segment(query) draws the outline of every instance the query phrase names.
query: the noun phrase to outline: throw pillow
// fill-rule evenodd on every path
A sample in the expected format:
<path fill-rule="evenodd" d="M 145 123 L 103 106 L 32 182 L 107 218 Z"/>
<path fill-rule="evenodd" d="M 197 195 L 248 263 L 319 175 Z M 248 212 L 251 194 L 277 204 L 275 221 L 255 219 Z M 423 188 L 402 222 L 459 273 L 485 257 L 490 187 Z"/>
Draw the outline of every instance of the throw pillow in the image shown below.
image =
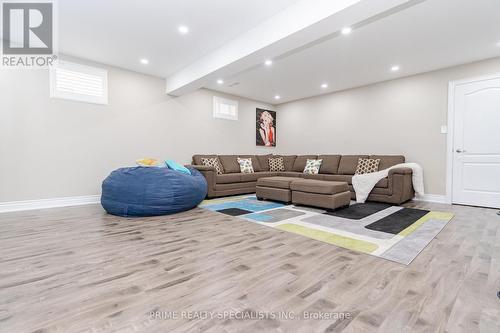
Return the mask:
<path fill-rule="evenodd" d="M 322 161 L 322 159 L 317 160 L 311 159 L 307 159 L 305 169 L 304 167 L 303 173 L 306 174 L 318 174 Z"/>
<path fill-rule="evenodd" d="M 251 158 L 237 158 L 237 160 L 240 166 L 240 169 L 241 173 L 254 173 L 254 171 Z"/>
<path fill-rule="evenodd" d="M 269 166 L 270 170 L 268 171 L 274 172 L 285 171 L 284 162 L 283 157 L 279 157 L 273 158 L 274 157 L 270 157 L 268 158 Z"/>
<path fill-rule="evenodd" d="M 357 167 L 355 173 L 356 175 L 377 172 L 379 167 L 380 159 L 359 158 L 358 161 Z"/>
<path fill-rule="evenodd" d="M 213 157 L 215 158 L 201 158 L 202 165 L 214 167 L 218 175 L 219 174 L 223 174 L 223 168 L 220 162 L 218 157 Z"/>

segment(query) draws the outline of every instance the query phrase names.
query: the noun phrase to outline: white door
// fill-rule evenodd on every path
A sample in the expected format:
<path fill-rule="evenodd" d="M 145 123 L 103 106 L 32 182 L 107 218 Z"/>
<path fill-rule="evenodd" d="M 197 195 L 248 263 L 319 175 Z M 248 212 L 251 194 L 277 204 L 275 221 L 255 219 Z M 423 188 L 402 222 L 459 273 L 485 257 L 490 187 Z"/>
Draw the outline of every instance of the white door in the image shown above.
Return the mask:
<path fill-rule="evenodd" d="M 489 207 L 500 208 L 500 74 L 498 77 L 455 85 L 454 121 L 452 199 L 453 203 Z"/>

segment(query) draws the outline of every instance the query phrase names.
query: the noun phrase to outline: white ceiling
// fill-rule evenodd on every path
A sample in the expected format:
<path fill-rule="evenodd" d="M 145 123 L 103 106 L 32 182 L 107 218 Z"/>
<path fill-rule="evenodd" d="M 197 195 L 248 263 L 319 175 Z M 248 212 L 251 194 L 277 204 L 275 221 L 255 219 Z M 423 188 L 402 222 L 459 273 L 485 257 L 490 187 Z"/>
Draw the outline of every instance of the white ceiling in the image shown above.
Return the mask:
<path fill-rule="evenodd" d="M 59 48 L 62 53 L 165 78 L 182 77 L 184 87 L 188 87 L 190 76 L 195 85 L 275 104 L 465 63 L 500 56 L 500 0 L 335 0 L 339 7 L 334 9 L 329 0 L 104 0 L 90 0 L 80 1 L 59 0 Z M 227 45 L 245 45 L 245 39 L 252 30 L 255 43 L 255 36 L 270 40 L 267 46 L 250 50 L 240 58 L 229 60 L 225 63 L 214 61 Z M 277 34 L 270 24 L 286 12 L 298 20 L 309 17 L 302 27 L 271 41 L 268 36 Z M 205 59 L 217 67 L 194 75 L 193 65 L 202 64 Z M 351 23 L 356 27 L 349 36 L 338 35 L 339 27 Z M 275 59 L 272 67 L 261 65 L 263 57 L 269 54 Z M 190 33 L 183 36 L 176 30 L 181 23 L 190 27 Z M 328 7 L 332 11 L 324 16 L 312 14 Z M 401 65 L 401 70 L 395 74 L 388 69 L 395 64 Z M 140 65 L 140 58 L 149 58 L 149 65 Z M 222 86 L 215 83 L 215 78 L 223 78 L 225 82 Z M 328 89 L 320 89 L 323 82 L 330 84 Z M 282 97 L 278 102 L 274 98 L 276 93 Z M 349 7 L 342 9 L 342 3 Z"/>
<path fill-rule="evenodd" d="M 204 56 L 292 4 L 298 0 L 78 0 L 62 0 L 58 2 L 59 34 L 59 51 L 64 54 L 91 60 L 161 77 L 165 77 L 183 68 L 199 58 Z M 186 35 L 179 35 L 177 28 L 181 25 L 187 25 L 191 31 Z M 149 59 L 149 66 L 141 65 L 139 61 L 142 57 Z"/>
<path fill-rule="evenodd" d="M 208 84 L 207 88 L 277 104 L 302 98 L 345 89 L 484 59 L 500 56 L 500 9 L 500 0 L 428 0 L 414 6 L 356 29 L 349 36 L 337 36 L 326 41 L 276 60 L 272 67 L 260 66 L 225 78 L 225 85 L 221 87 L 215 83 Z M 390 71 L 391 66 L 397 64 L 402 68 L 396 74 Z M 324 90 L 320 87 L 323 82 L 328 83 L 329 88 Z M 278 102 L 274 98 L 276 93 L 282 97 Z M 229 87 L 236 82 L 240 82 L 237 86 Z"/>

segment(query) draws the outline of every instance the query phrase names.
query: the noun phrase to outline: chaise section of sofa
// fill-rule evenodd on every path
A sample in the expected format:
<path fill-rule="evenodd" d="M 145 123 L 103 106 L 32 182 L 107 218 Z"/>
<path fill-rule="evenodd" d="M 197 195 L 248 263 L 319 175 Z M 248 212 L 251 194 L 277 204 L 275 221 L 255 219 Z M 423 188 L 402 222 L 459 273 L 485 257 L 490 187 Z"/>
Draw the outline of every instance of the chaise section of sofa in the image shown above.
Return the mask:
<path fill-rule="evenodd" d="M 355 193 L 352 184 L 352 178 L 355 173 L 359 158 L 373 158 L 380 159 L 380 170 L 405 162 L 405 157 L 400 155 L 298 155 L 216 155 L 194 155 L 192 159 L 192 166 L 200 171 L 206 178 L 208 185 L 208 192 L 207 197 L 211 198 L 242 194 L 255 193 L 257 179 L 264 177 L 282 176 L 331 181 L 342 181 L 348 184 L 352 199 L 355 199 Z M 391 169 L 388 176 L 378 182 L 367 200 L 394 204 L 400 204 L 412 199 L 414 195 L 412 180 L 412 170 L 408 168 Z M 307 159 L 323 159 L 318 175 L 308 175 L 303 173 Z M 202 165 L 201 158 L 218 157 L 224 170 L 224 174 L 218 174 L 214 168 Z M 268 157 L 283 157 L 285 170 L 278 172 L 269 171 Z M 253 166 L 255 172 L 250 174 L 241 174 L 237 158 L 251 158 Z"/>

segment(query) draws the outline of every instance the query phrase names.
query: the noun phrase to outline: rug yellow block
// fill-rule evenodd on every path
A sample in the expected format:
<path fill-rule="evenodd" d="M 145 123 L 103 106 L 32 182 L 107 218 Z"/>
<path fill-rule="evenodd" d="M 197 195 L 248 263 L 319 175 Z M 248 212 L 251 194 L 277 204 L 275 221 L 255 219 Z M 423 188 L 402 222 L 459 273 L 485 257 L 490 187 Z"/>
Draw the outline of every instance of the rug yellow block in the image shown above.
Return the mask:
<path fill-rule="evenodd" d="M 431 211 L 418 220 L 408 227 L 400 232 L 398 235 L 403 236 L 407 236 L 413 232 L 423 224 L 432 219 L 437 220 L 441 220 L 448 221 L 452 219 L 454 215 L 453 213 L 447 212 Z"/>
<path fill-rule="evenodd" d="M 372 243 L 335 234 L 294 224 L 284 224 L 274 227 L 277 229 L 290 232 L 301 235 L 320 241 L 327 243 L 354 250 L 366 253 L 371 253 L 378 249 L 378 245 Z"/>

